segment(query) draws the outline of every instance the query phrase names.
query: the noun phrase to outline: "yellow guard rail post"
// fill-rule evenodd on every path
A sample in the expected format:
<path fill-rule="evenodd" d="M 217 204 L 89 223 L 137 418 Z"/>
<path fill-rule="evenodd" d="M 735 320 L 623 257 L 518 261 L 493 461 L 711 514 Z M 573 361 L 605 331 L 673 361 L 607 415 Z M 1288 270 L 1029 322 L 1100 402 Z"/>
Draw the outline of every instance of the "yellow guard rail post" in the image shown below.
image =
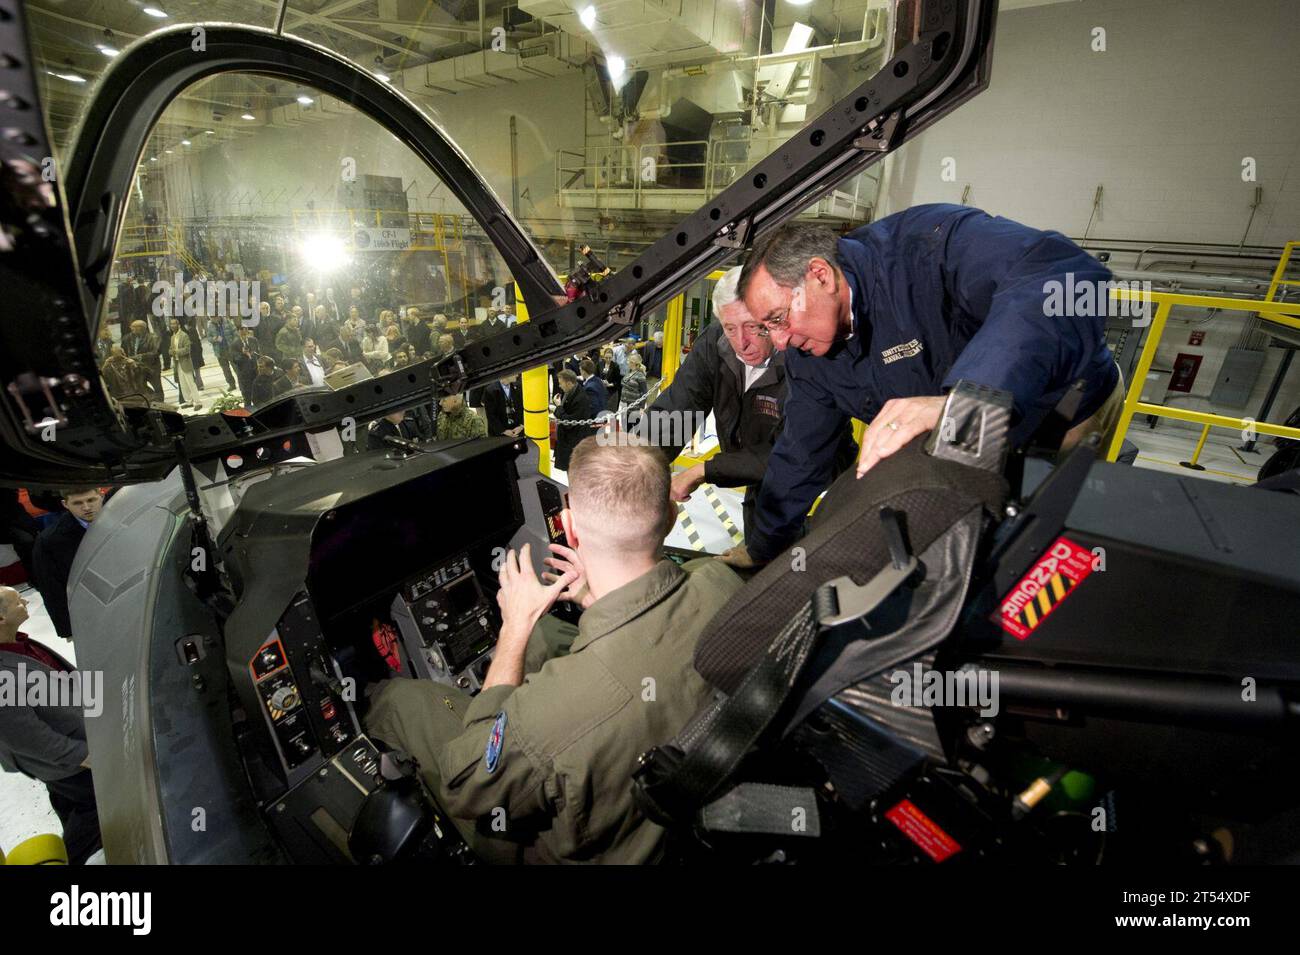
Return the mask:
<path fill-rule="evenodd" d="M 526 370 L 522 376 L 522 404 L 524 412 L 524 436 L 534 442 L 538 450 L 538 468 L 540 473 L 549 478 L 551 471 L 551 460 L 549 410 L 549 374 L 546 364 Z M 521 323 L 529 320 L 527 309 L 516 283 L 516 309 L 517 322 Z"/>
<path fill-rule="evenodd" d="M 1106 455 L 1106 461 L 1116 461 L 1134 414 L 1143 414 L 1188 421 L 1210 427 L 1227 428 L 1243 432 L 1249 429 L 1256 433 L 1300 440 L 1300 429 L 1265 423 L 1243 418 L 1195 411 L 1140 401 L 1142 390 L 1152 365 L 1170 313 L 1175 306 L 1185 306 L 1226 311 L 1252 311 L 1269 321 L 1300 330 L 1300 303 L 1283 303 L 1257 300 L 1183 294 L 1116 288 L 1110 294 L 1118 300 L 1147 301 L 1157 306 L 1145 343 L 1126 396 L 1115 434 Z M 1204 433 L 1197 454 L 1205 438 Z"/>

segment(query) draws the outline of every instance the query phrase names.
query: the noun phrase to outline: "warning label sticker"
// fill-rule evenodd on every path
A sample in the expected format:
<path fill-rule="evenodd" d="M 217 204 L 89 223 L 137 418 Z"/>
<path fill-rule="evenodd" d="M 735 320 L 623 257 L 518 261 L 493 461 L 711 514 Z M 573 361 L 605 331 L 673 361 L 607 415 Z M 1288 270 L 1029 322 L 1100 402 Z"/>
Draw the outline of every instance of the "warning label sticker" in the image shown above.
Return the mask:
<path fill-rule="evenodd" d="M 1002 601 L 1000 619 L 1002 629 L 1021 640 L 1026 639 L 1093 570 L 1095 560 L 1093 553 L 1064 537 L 1059 537 Z"/>
<path fill-rule="evenodd" d="M 924 852 L 933 862 L 940 863 L 961 851 L 961 846 L 950 836 L 909 800 L 904 799 L 885 813 L 885 817 Z"/>

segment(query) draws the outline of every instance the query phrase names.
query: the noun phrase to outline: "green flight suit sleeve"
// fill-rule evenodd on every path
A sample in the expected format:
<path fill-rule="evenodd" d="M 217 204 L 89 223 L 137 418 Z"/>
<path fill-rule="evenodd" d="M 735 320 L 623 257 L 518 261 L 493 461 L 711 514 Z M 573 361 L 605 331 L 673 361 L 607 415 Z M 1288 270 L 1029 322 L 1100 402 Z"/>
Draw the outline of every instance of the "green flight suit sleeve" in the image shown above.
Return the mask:
<path fill-rule="evenodd" d="M 526 831 L 528 818 L 557 815 L 564 807 L 582 807 L 592 802 L 593 779 L 565 777 L 556 770 L 554 759 L 598 727 L 630 702 L 633 697 L 594 655 L 576 654 L 563 659 L 563 668 L 549 663 L 518 687 L 493 687 L 477 695 L 465 713 L 463 734 L 449 742 L 440 755 L 440 772 L 444 788 L 439 797 L 449 814 L 464 819 L 483 819 L 483 826 L 492 831 L 494 821 L 503 822 L 505 829 L 495 829 L 507 838 L 513 830 Z M 489 743 L 503 714 L 500 749 L 491 772 L 487 762 Z"/>

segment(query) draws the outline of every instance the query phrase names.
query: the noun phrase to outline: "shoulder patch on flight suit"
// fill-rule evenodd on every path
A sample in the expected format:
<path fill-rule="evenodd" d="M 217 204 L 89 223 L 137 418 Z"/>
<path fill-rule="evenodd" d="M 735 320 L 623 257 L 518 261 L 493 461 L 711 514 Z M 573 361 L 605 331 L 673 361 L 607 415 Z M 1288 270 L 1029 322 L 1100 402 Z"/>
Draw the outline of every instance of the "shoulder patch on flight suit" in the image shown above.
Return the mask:
<path fill-rule="evenodd" d="M 500 711 L 494 721 L 486 747 L 484 759 L 486 772 L 491 775 L 497 767 L 504 742 L 504 732 L 507 718 L 505 711 Z"/>

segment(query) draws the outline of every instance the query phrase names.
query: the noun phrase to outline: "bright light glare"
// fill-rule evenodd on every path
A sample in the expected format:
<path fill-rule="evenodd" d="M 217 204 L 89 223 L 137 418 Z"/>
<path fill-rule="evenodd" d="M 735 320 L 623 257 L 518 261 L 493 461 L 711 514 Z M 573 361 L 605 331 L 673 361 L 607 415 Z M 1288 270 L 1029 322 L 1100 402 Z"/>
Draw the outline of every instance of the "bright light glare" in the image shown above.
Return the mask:
<path fill-rule="evenodd" d="M 119 55 L 120 51 L 112 47 L 104 45 L 99 45 L 98 48 L 101 53 L 110 58 Z"/>
<path fill-rule="evenodd" d="M 164 11 L 156 7 L 151 6 L 143 8 L 143 12 L 147 15 L 156 18 L 166 18 L 169 16 Z"/>
<path fill-rule="evenodd" d="M 391 81 L 391 77 L 385 73 L 381 72 L 377 72 L 373 75 L 381 82 L 387 83 Z"/>
<path fill-rule="evenodd" d="M 249 121 L 255 120 L 256 117 L 250 113 L 245 113 L 240 117 L 244 120 Z"/>
<path fill-rule="evenodd" d="M 350 259 L 347 248 L 341 237 L 320 234 L 306 237 L 300 249 L 300 255 L 306 265 L 322 274 L 335 271 L 349 263 Z"/>
<path fill-rule="evenodd" d="M 303 105 L 310 105 L 313 103 L 313 99 L 305 95 L 299 95 L 297 98 L 297 102 Z"/>
<path fill-rule="evenodd" d="M 584 27 L 589 30 L 593 28 L 596 21 L 596 11 L 594 7 L 589 5 L 583 8 L 579 14 L 580 21 Z"/>
<path fill-rule="evenodd" d="M 606 58 L 606 64 L 609 74 L 611 82 L 617 86 L 621 85 L 625 76 L 626 66 L 624 59 L 616 55 L 608 55 Z"/>
<path fill-rule="evenodd" d="M 56 73 L 55 71 L 46 71 L 49 75 L 75 83 L 85 83 L 86 79 L 74 73 Z"/>
<path fill-rule="evenodd" d="M 188 146 L 187 147 L 191 145 L 191 141 L 187 139 L 183 139 L 182 141 L 181 139 L 181 145 L 186 146 Z"/>

